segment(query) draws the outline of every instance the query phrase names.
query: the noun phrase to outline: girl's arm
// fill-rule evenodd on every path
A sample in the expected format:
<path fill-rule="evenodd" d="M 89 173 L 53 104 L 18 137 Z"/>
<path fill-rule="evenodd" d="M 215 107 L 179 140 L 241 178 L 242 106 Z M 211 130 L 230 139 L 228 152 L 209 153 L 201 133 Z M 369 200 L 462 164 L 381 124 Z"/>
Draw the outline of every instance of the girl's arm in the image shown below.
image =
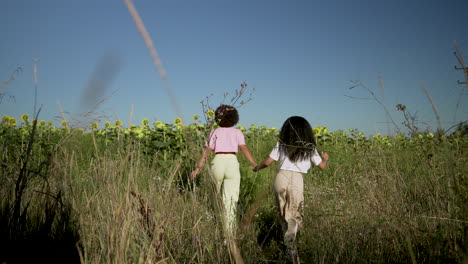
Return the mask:
<path fill-rule="evenodd" d="M 206 147 L 199 162 L 198 163 L 197 167 L 193 170 L 190 176 L 190 177 L 193 181 L 198 174 L 201 168 L 204 164 L 207 157 L 210 153 L 213 150 L 209 147 Z"/>
<path fill-rule="evenodd" d="M 246 145 L 240 145 L 239 147 L 244 155 L 251 164 L 253 169 L 254 168 L 258 165 L 257 164 L 252 157 L 248 148 Z"/>
<path fill-rule="evenodd" d="M 270 157 L 267 157 L 266 159 L 261 162 L 261 164 L 256 166 L 253 170 L 256 172 L 262 169 L 267 167 L 272 164 L 274 160 Z"/>
<path fill-rule="evenodd" d="M 318 167 L 323 170 L 326 167 L 328 163 L 329 158 L 329 154 L 326 152 L 322 152 L 321 159 L 322 157 L 322 160 L 320 164 L 319 163 Z"/>

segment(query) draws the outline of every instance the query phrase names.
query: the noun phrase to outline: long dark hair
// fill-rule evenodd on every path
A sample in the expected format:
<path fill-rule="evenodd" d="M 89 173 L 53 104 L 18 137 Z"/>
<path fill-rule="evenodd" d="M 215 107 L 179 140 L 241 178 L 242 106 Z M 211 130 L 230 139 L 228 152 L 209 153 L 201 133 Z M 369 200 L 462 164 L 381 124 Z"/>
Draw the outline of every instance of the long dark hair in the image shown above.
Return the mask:
<path fill-rule="evenodd" d="M 312 155 L 316 148 L 316 143 L 312 128 L 308 121 L 302 117 L 298 116 L 292 116 L 285 121 L 281 129 L 279 137 L 280 142 L 279 147 L 279 151 L 284 154 L 293 162 L 309 159 L 313 156 Z"/>

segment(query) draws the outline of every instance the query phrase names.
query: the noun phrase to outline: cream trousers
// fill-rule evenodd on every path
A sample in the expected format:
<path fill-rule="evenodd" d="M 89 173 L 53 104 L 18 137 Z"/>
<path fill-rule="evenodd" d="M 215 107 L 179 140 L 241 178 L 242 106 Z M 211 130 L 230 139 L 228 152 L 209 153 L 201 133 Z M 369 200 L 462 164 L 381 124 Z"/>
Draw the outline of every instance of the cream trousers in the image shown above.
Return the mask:
<path fill-rule="evenodd" d="M 304 200 L 303 191 L 304 184 L 303 183 L 303 176 L 301 173 L 292 171 L 284 170 L 279 170 L 275 178 L 274 185 L 276 200 L 282 224 L 283 232 L 286 232 L 288 228 L 287 224 L 290 219 L 295 220 L 299 229 L 302 226 L 303 212 L 303 204 Z"/>
<path fill-rule="evenodd" d="M 221 193 L 224 206 L 224 224 L 227 231 L 233 234 L 236 226 L 236 206 L 239 198 L 240 182 L 240 176 L 239 163 L 235 154 L 216 154 L 211 164 L 211 169 L 213 173 L 217 187 L 217 191 Z"/>

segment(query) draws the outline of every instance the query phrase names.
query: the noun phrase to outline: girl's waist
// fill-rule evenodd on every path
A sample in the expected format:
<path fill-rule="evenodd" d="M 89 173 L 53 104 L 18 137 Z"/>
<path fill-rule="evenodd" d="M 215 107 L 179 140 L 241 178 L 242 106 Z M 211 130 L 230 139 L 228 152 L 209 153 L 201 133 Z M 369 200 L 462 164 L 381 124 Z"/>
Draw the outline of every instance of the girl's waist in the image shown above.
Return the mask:
<path fill-rule="evenodd" d="M 279 172 L 283 172 L 292 173 L 303 175 L 302 176 L 308 172 L 303 172 L 294 170 L 286 169 L 279 169 Z"/>

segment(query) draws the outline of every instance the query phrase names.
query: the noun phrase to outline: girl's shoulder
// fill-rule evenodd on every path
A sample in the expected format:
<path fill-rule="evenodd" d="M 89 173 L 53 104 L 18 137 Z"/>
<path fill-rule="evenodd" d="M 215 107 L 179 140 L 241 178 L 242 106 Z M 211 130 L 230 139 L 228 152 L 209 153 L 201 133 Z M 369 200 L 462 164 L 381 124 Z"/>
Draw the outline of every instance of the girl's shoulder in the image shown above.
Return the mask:
<path fill-rule="evenodd" d="M 211 133 L 242 133 L 242 131 L 241 130 L 234 127 L 219 127 L 211 131 Z"/>
<path fill-rule="evenodd" d="M 235 127 L 221 127 L 217 129 L 223 129 L 223 131 L 234 133 L 241 133 L 243 132 L 239 129 Z"/>

